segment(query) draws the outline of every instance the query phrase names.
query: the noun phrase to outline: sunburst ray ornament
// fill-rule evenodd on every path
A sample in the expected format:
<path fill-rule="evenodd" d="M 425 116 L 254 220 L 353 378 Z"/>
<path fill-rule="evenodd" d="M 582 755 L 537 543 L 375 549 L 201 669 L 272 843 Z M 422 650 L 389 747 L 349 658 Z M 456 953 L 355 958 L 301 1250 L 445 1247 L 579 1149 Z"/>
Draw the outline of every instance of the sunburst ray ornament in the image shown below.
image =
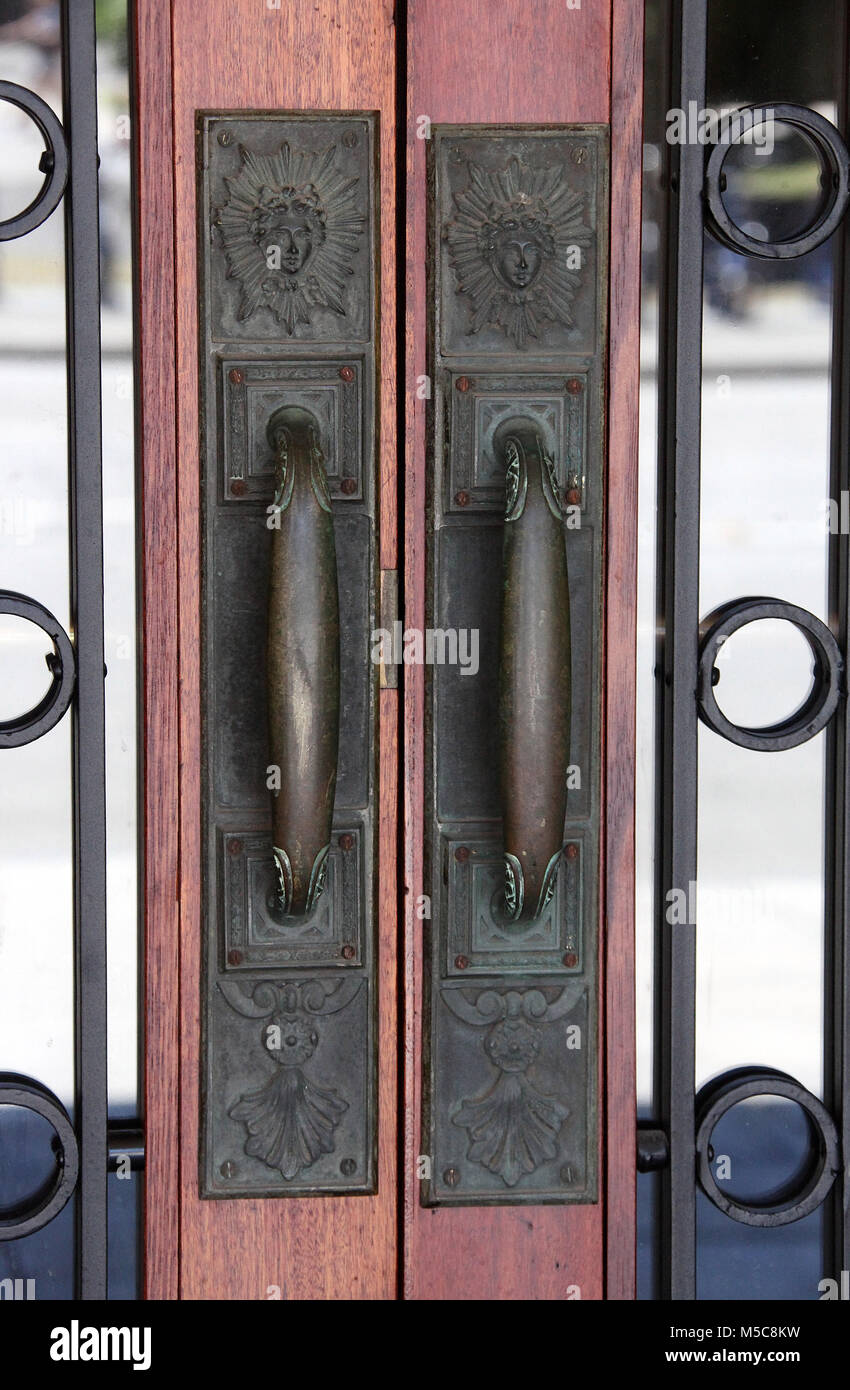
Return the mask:
<path fill-rule="evenodd" d="M 224 180 L 229 198 L 218 215 L 230 277 L 239 283 L 241 295 L 237 316 L 243 322 L 261 309 L 268 309 L 290 336 L 301 325 L 308 325 L 315 308 L 326 308 L 344 317 L 346 285 L 366 222 L 357 205 L 358 178 L 346 176 L 336 168 L 337 146 L 317 151 L 298 151 L 285 142 L 275 154 L 261 154 L 240 145 L 241 167 L 236 175 Z"/>
<path fill-rule="evenodd" d="M 534 170 L 514 156 L 506 169 L 490 171 L 470 161 L 468 188 L 454 194 L 456 213 L 446 232 L 451 263 L 456 275 L 458 291 L 470 297 L 472 310 L 469 332 L 474 334 L 487 324 L 500 326 L 520 350 L 539 335 L 544 319 L 569 327 L 573 326 L 571 304 L 581 279 L 581 249 L 591 244 L 592 230 L 583 221 L 583 196 L 569 187 L 562 166 Z"/>

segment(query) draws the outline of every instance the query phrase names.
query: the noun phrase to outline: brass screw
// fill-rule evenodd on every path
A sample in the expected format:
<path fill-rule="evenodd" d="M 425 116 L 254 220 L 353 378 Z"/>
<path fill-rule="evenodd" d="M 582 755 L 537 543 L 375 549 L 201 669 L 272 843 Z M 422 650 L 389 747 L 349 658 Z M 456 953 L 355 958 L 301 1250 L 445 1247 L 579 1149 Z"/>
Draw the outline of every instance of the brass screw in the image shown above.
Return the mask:
<path fill-rule="evenodd" d="M 578 855 L 578 845 L 571 843 L 565 847 L 564 854 L 569 859 L 575 859 Z"/>
<path fill-rule="evenodd" d="M 352 383 L 355 379 L 355 370 L 350 366 L 344 366 L 339 369 L 339 377 L 346 383 Z"/>
<path fill-rule="evenodd" d="M 231 493 L 233 496 L 240 497 L 244 495 L 246 491 L 246 485 L 244 480 L 240 479 L 235 479 L 231 481 Z"/>
<path fill-rule="evenodd" d="M 566 388 L 569 393 L 573 395 L 578 395 L 584 390 L 584 382 L 579 378 L 574 377 L 567 380 L 566 384 Z"/>
<path fill-rule="evenodd" d="M 229 965 L 233 966 L 237 966 L 241 964 L 243 959 L 242 952 L 236 949 L 231 949 L 228 953 L 227 960 Z"/>
<path fill-rule="evenodd" d="M 460 1173 L 456 1168 L 450 1167 L 443 1172 L 443 1180 L 446 1185 L 453 1188 L 459 1184 L 460 1180 Z"/>
<path fill-rule="evenodd" d="M 354 845 L 354 838 L 352 834 L 348 833 L 345 833 L 340 836 L 338 841 L 339 847 L 345 851 L 348 851 L 352 849 Z"/>
<path fill-rule="evenodd" d="M 470 856 L 470 851 L 468 847 L 464 846 L 460 846 L 455 851 L 455 858 L 457 861 L 462 863 L 467 861 Z"/>
<path fill-rule="evenodd" d="M 244 381 L 244 374 L 242 370 L 238 368 L 232 368 L 228 374 L 230 382 L 235 385 L 241 385 Z"/>
<path fill-rule="evenodd" d="M 342 492 L 347 495 L 353 494 L 356 490 L 357 485 L 355 478 L 347 477 L 342 480 L 341 487 Z"/>
<path fill-rule="evenodd" d="M 232 132 L 225 130 L 219 133 L 217 138 L 220 145 L 226 147 L 232 143 L 233 139 Z"/>
<path fill-rule="evenodd" d="M 351 943 L 346 943 L 342 948 L 341 953 L 344 959 L 349 960 L 354 959 L 356 952 L 355 948 Z"/>
<path fill-rule="evenodd" d="M 576 954 L 572 952 L 567 952 L 563 958 L 564 965 L 569 968 L 574 968 L 578 963 L 578 958 Z"/>
<path fill-rule="evenodd" d="M 581 501 L 581 492 L 576 488 L 572 488 L 567 491 L 566 496 L 567 503 L 573 505 L 579 505 Z"/>
<path fill-rule="evenodd" d="M 220 1173 L 224 1178 L 231 1178 L 237 1175 L 238 1170 L 235 1164 L 231 1160 L 227 1160 L 220 1165 Z"/>
<path fill-rule="evenodd" d="M 228 842 L 228 853 L 234 856 L 241 854 L 243 850 L 243 844 L 241 840 L 237 839 L 233 839 Z"/>
<path fill-rule="evenodd" d="M 464 507 L 468 505 L 470 499 L 467 491 L 461 490 L 455 496 L 455 501 L 459 506 Z"/>
<path fill-rule="evenodd" d="M 468 968 L 469 964 L 469 961 L 467 957 L 463 955 L 458 955 L 455 959 L 454 963 L 456 968 L 460 970 L 464 970 Z"/>
<path fill-rule="evenodd" d="M 461 376 L 456 379 L 455 385 L 457 390 L 463 393 L 468 392 L 472 383 L 470 379 L 466 376 Z"/>

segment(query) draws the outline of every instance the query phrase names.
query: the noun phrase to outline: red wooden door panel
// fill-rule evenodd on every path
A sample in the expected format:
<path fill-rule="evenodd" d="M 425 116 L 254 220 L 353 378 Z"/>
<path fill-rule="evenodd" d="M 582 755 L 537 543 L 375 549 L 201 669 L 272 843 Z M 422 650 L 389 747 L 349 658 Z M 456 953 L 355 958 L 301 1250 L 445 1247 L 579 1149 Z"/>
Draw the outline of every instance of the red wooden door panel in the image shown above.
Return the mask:
<path fill-rule="evenodd" d="M 391 7 L 379 0 L 344 0 L 329 11 L 298 2 L 271 8 L 258 0 L 140 1 L 136 8 L 141 301 L 142 495 L 145 566 L 146 930 L 147 1027 L 146 1086 L 149 1157 L 146 1199 L 146 1287 L 149 1298 L 265 1298 L 269 1289 L 288 1299 L 370 1299 L 395 1297 L 397 1278 L 396 819 L 397 691 L 379 692 L 379 1146 L 377 1196 L 207 1201 L 198 1196 L 201 896 L 199 440 L 195 126 L 196 110 L 366 110 L 379 112 L 381 209 L 380 320 L 380 566 L 395 569 L 396 538 L 395 377 L 395 46 Z"/>
<path fill-rule="evenodd" d="M 421 1299 L 630 1298 L 634 1291 L 633 811 L 635 558 L 641 128 L 642 6 L 638 0 L 505 0 L 410 0 L 403 14 L 387 0 L 339 0 L 330 7 L 260 0 L 138 0 L 135 9 L 139 392 L 145 840 L 146 1296 L 154 1298 Z M 585 1205 L 430 1208 L 420 1205 L 423 1003 L 422 925 L 413 906 L 423 892 L 424 676 L 422 665 L 403 668 L 403 691 L 380 689 L 378 707 L 378 1163 L 375 1195 L 201 1199 L 198 1175 L 202 989 L 201 593 L 196 115 L 197 111 L 377 112 L 380 192 L 378 457 L 380 570 L 397 569 L 399 469 L 404 469 L 403 596 L 405 626 L 425 628 L 427 416 L 416 383 L 428 370 L 426 141 L 417 137 L 424 116 L 434 124 L 599 124 L 611 132 L 602 670 L 601 874 L 599 887 L 599 1200 Z M 397 362 L 397 288 L 407 359 Z M 405 130 L 395 128 L 406 100 Z"/>
<path fill-rule="evenodd" d="M 408 11 L 407 122 L 408 177 L 405 581 L 407 626 L 422 629 L 426 623 L 426 403 L 416 385 L 428 371 L 426 140 L 421 139 L 423 115 L 433 124 L 604 124 L 611 129 L 610 313 L 604 699 L 604 840 L 600 933 L 600 977 L 605 1000 L 600 1039 L 601 1109 L 599 1202 L 584 1206 L 425 1208 L 420 1205 L 417 1159 L 422 1152 L 423 939 L 415 907 L 423 892 L 425 675 L 423 666 L 410 666 L 405 685 L 406 1064 L 405 1069 L 405 1296 L 417 1299 L 592 1299 L 634 1296 L 634 1082 L 632 953 L 634 637 L 641 131 L 642 6 L 638 3 L 515 4 L 493 7 L 471 0 L 442 5 L 414 0 Z"/>

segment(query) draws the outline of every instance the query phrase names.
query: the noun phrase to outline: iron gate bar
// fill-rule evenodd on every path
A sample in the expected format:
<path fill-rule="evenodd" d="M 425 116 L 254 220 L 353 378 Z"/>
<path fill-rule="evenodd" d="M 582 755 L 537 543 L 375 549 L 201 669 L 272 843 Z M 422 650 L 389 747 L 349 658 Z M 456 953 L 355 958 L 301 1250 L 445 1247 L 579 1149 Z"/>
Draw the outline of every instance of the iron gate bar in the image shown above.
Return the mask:
<path fill-rule="evenodd" d="M 827 1220 L 825 1274 L 837 1278 L 850 1267 L 850 1212 L 847 1167 L 850 1156 L 850 814 L 850 736 L 845 685 L 837 710 L 827 730 L 825 773 L 825 890 L 824 1015 L 825 1054 L 824 1097 L 837 1120 L 844 1162 L 831 1197 L 831 1220 Z M 850 219 L 846 218 L 835 239 L 835 276 L 833 288 L 830 496 L 838 506 L 850 487 Z M 828 614 L 846 664 L 850 629 L 850 538 L 839 529 L 829 536 L 828 585 Z M 845 6 L 840 6 L 838 126 L 846 140 L 850 134 L 850 20 Z"/>
<path fill-rule="evenodd" d="M 101 406 L 100 301 L 95 13 L 93 0 L 64 0 L 62 8 L 63 108 L 70 173 L 65 198 L 71 614 L 77 661 L 77 695 L 72 707 L 75 976 L 75 1122 L 81 1158 L 77 1205 L 77 1253 L 78 1295 L 83 1299 L 103 1299 L 107 1291 L 107 1024 L 106 1001 L 106 851 Z"/>
<path fill-rule="evenodd" d="M 683 889 L 690 901 L 689 885 L 696 881 L 698 720 L 695 687 L 698 661 L 700 469 L 704 148 L 696 143 L 668 144 L 666 259 L 659 323 L 659 495 L 657 622 L 658 631 L 656 735 L 658 739 L 656 929 L 657 990 L 656 1103 L 669 1143 L 669 1166 L 661 1172 L 661 1251 L 668 1255 L 661 1271 L 662 1296 L 678 1300 L 693 1300 L 696 1290 L 696 1198 L 694 1153 L 696 936 L 694 923 L 671 925 L 664 919 L 669 889 Z M 704 107 L 705 89 L 707 0 L 672 0 L 672 56 L 668 107 L 687 109 L 690 100 Z"/>

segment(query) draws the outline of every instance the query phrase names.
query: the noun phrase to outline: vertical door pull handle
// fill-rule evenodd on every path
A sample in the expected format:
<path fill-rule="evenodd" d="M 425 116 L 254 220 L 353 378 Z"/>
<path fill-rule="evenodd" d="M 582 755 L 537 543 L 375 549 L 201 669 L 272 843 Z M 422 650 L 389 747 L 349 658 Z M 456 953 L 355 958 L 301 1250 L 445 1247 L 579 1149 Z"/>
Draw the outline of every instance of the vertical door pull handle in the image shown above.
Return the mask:
<path fill-rule="evenodd" d="M 534 421 L 520 417 L 506 421 L 496 435 L 496 447 L 505 455 L 506 499 L 502 578 L 503 586 L 500 642 L 499 743 L 505 862 L 505 919 L 522 926 L 537 919 L 553 893 L 563 846 L 570 736 L 571 695 L 569 590 L 563 515 L 554 466 Z"/>
<path fill-rule="evenodd" d="M 282 917 L 303 917 L 312 911 L 323 890 L 331 835 L 338 757 L 340 701 L 340 624 L 334 525 L 317 419 L 307 410 L 295 406 L 277 409 L 268 420 L 267 435 L 276 457 L 276 490 L 269 520 L 272 535 L 268 615 L 268 702 L 271 764 L 279 769 L 279 789 L 272 792 L 273 849 L 277 876 L 277 910 Z"/>

